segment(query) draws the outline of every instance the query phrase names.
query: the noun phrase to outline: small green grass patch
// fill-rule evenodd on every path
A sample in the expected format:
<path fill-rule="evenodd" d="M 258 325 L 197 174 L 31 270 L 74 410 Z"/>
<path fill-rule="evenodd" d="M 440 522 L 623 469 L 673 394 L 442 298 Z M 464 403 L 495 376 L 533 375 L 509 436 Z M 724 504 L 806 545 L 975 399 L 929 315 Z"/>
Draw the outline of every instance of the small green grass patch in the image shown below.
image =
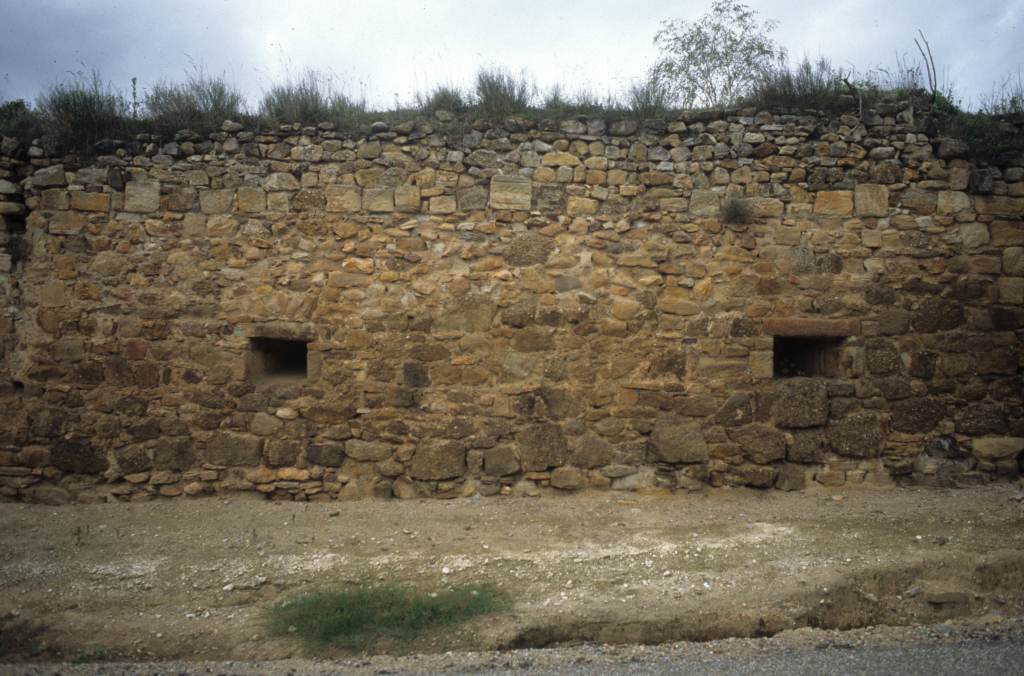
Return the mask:
<path fill-rule="evenodd" d="M 315 649 L 334 647 L 363 651 L 381 639 L 404 643 L 412 641 L 425 632 L 461 624 L 477 616 L 502 611 L 512 606 L 509 596 L 492 585 L 472 585 L 431 593 L 391 584 L 375 585 L 362 585 L 340 590 L 312 592 L 272 605 L 267 616 L 271 635 L 296 637 Z"/>

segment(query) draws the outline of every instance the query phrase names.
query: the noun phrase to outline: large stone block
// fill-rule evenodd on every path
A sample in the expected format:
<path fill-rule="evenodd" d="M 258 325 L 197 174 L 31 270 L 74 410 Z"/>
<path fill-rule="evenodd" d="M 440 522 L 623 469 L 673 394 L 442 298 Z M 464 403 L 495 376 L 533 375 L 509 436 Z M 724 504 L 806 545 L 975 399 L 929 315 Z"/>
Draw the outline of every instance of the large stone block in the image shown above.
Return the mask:
<path fill-rule="evenodd" d="M 700 420 L 672 414 L 666 414 L 658 417 L 651 433 L 650 440 L 654 453 L 658 460 L 673 463 L 699 463 L 706 462 L 708 458 L 708 447 L 701 429 Z"/>
<path fill-rule="evenodd" d="M 222 214 L 231 212 L 235 196 L 234 190 L 205 190 L 199 193 L 200 210 L 206 214 Z"/>
<path fill-rule="evenodd" d="M 363 191 L 362 200 L 362 208 L 366 211 L 373 213 L 380 213 L 393 212 L 395 208 L 394 201 L 394 191 L 386 188 L 369 188 Z"/>
<path fill-rule="evenodd" d="M 158 210 L 160 206 L 160 183 L 156 181 L 142 180 L 128 182 L 125 186 L 124 211 L 138 213 L 151 213 Z"/>
<path fill-rule="evenodd" d="M 946 407 L 940 401 L 930 398 L 910 398 L 893 403 L 892 423 L 893 429 L 901 432 L 912 433 L 923 433 L 930 432 L 946 416 Z"/>
<path fill-rule="evenodd" d="M 312 444 L 306 447 L 306 457 L 309 462 L 313 464 L 329 467 L 335 467 L 340 466 L 345 456 L 345 443 L 334 441 L 326 441 Z"/>
<path fill-rule="evenodd" d="M 552 467 L 563 465 L 567 456 L 567 445 L 560 427 L 554 423 L 538 423 L 528 425 L 519 431 L 515 436 L 523 471 L 544 471 Z"/>
<path fill-rule="evenodd" d="M 504 476 L 517 473 L 520 469 L 519 461 L 514 447 L 508 444 L 504 444 L 483 450 L 483 472 L 492 476 Z"/>
<path fill-rule="evenodd" d="M 816 193 L 814 205 L 813 209 L 815 214 L 826 216 L 847 216 L 853 214 L 853 193 L 850 191 L 821 191 Z"/>
<path fill-rule="evenodd" d="M 426 481 L 434 481 L 459 478 L 466 473 L 466 447 L 462 442 L 438 439 L 421 441 L 417 446 L 409 467 L 409 475 L 414 479 Z"/>
<path fill-rule="evenodd" d="M 995 461 L 1013 457 L 1024 452 L 1024 437 L 985 437 L 975 439 L 971 442 L 974 455 L 986 461 Z"/>
<path fill-rule="evenodd" d="M 689 209 L 691 216 L 704 217 L 713 217 L 719 215 L 719 193 L 709 190 L 694 190 L 691 195 L 690 200 Z"/>
<path fill-rule="evenodd" d="M 829 411 L 827 383 L 823 380 L 810 378 L 792 378 L 780 383 L 774 404 L 773 413 L 775 424 L 784 428 L 804 428 L 821 426 L 827 424 Z"/>
<path fill-rule="evenodd" d="M 555 248 L 555 240 L 531 231 L 516 236 L 506 245 L 505 258 L 508 263 L 517 267 L 521 267 L 545 263 Z"/>
<path fill-rule="evenodd" d="M 784 459 L 786 454 L 786 440 L 784 434 L 771 426 L 759 424 L 753 424 L 729 430 L 728 434 L 730 439 L 741 446 L 744 457 L 754 463 L 765 464 Z"/>
<path fill-rule="evenodd" d="M 396 448 L 391 444 L 380 442 L 374 442 L 357 439 L 351 439 L 346 442 L 345 447 L 346 455 L 356 460 L 365 461 L 381 461 L 390 457 Z"/>
<path fill-rule="evenodd" d="M 491 178 L 489 202 L 492 209 L 501 210 L 530 210 L 532 201 L 532 182 L 529 178 L 516 176 L 495 176 Z"/>
<path fill-rule="evenodd" d="M 330 212 L 357 212 L 361 209 L 362 203 L 362 191 L 358 186 L 342 185 L 329 185 L 325 187 L 326 205 L 326 210 Z"/>
<path fill-rule="evenodd" d="M 100 474 L 108 468 L 106 453 L 92 444 L 88 439 L 72 438 L 70 439 L 60 439 L 53 444 L 50 449 L 50 462 L 59 469 L 65 472 L 83 474 Z"/>
<path fill-rule="evenodd" d="M 876 217 L 884 217 L 888 214 L 889 191 L 885 186 L 873 184 L 858 184 L 855 189 L 855 204 L 857 216 Z"/>
<path fill-rule="evenodd" d="M 836 453 L 847 457 L 864 458 L 877 457 L 883 447 L 885 438 L 881 420 L 875 413 L 855 413 L 842 420 L 829 425 L 826 432 L 830 445 Z"/>
<path fill-rule="evenodd" d="M 262 450 L 263 440 L 253 435 L 233 432 L 216 432 L 207 441 L 203 456 L 206 462 L 217 465 L 232 466 L 254 466 L 260 464 L 262 457 Z"/>
<path fill-rule="evenodd" d="M 441 311 L 434 324 L 434 328 L 439 331 L 479 332 L 489 330 L 498 308 L 493 301 L 485 297 L 480 296 L 476 297 L 472 296 L 448 303 Z"/>

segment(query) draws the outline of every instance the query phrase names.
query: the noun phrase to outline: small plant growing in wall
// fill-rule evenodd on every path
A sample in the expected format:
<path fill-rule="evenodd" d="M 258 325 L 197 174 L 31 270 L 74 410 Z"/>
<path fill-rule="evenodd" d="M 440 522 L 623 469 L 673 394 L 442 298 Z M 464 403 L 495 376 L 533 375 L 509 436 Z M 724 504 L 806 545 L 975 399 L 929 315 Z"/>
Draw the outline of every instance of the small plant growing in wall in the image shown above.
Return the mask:
<path fill-rule="evenodd" d="M 728 224 L 750 224 L 754 219 L 753 209 L 748 199 L 732 196 L 726 198 L 721 207 L 721 217 L 723 221 Z"/>

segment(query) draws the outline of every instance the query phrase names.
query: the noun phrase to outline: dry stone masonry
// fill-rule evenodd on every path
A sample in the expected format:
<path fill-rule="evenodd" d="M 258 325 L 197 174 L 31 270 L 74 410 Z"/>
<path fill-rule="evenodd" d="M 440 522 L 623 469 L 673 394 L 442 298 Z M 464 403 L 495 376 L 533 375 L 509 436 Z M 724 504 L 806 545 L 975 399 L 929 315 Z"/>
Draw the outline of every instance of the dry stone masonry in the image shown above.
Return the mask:
<path fill-rule="evenodd" d="M 207 139 L 182 131 L 172 141 L 143 136 L 86 164 L 4 139 L 1 167 L 0 344 L 0 497 L 52 503 L 256 491 L 278 499 L 484 495 L 738 485 L 789 490 L 875 481 L 957 486 L 1019 476 L 1024 448 L 1021 345 L 1024 329 L 1024 163 L 979 168 L 962 159 L 962 144 L 928 135 L 927 116 L 907 105 L 887 105 L 858 117 L 738 112 L 685 115 L 677 121 L 464 122 L 446 116 L 387 126 L 357 137 L 321 126 L 253 133 L 230 121 Z"/>

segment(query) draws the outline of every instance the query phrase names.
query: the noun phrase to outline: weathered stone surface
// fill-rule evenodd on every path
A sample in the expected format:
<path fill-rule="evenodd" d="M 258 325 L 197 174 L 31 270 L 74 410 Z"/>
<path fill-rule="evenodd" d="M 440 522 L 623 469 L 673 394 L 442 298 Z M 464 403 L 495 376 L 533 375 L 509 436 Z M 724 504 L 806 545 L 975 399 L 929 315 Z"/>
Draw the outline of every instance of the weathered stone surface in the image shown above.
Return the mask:
<path fill-rule="evenodd" d="M 526 426 L 515 434 L 515 438 L 523 471 L 543 471 L 563 464 L 568 454 L 566 442 L 560 427 L 553 423 L 534 423 Z"/>
<path fill-rule="evenodd" d="M 496 175 L 491 178 L 490 187 L 489 202 L 492 209 L 517 210 L 530 210 L 532 201 L 532 181 L 527 178 L 516 176 L 508 176 Z"/>
<path fill-rule="evenodd" d="M 568 466 L 556 468 L 552 471 L 550 481 L 552 487 L 564 490 L 579 490 L 585 486 L 585 479 L 581 471 L 575 467 Z"/>
<path fill-rule="evenodd" d="M 504 476 L 514 474 L 520 471 L 520 464 L 514 446 L 507 444 L 503 444 L 484 450 L 483 455 L 483 469 L 486 474 L 494 476 Z"/>
<path fill-rule="evenodd" d="M 74 438 L 57 440 L 50 448 L 50 459 L 53 465 L 62 471 L 81 474 L 99 474 L 107 469 L 108 465 L 105 453 L 86 439 Z"/>
<path fill-rule="evenodd" d="M 886 186 L 870 184 L 858 184 L 855 189 L 854 195 L 857 216 L 882 217 L 888 215 L 889 192 Z"/>
<path fill-rule="evenodd" d="M 673 463 L 697 463 L 706 462 L 708 458 L 708 448 L 698 420 L 675 415 L 660 415 L 656 421 L 650 439 L 653 451 L 658 460 Z"/>
<path fill-rule="evenodd" d="M 882 449 L 885 439 L 881 421 L 876 414 L 869 413 L 856 413 L 829 425 L 826 432 L 830 445 L 837 454 L 849 457 L 862 458 L 876 457 Z"/>
<path fill-rule="evenodd" d="M 901 432 L 916 433 L 930 432 L 946 416 L 946 407 L 938 400 L 931 398 L 913 398 L 895 402 L 893 406 L 893 414 L 892 423 L 893 429 Z"/>
<path fill-rule="evenodd" d="M 490 299 L 483 297 L 468 297 L 447 305 L 438 318 L 435 324 L 436 331 L 445 331 L 479 332 L 487 330 L 490 326 L 497 311 L 497 306 Z"/>
<path fill-rule="evenodd" d="M 258 437 L 251 435 L 232 432 L 217 432 L 208 439 L 202 456 L 206 462 L 216 465 L 233 466 L 255 466 L 261 462 L 263 441 Z"/>
<path fill-rule="evenodd" d="M 351 213 L 358 212 L 362 206 L 362 191 L 358 186 L 342 185 L 329 185 L 324 188 L 326 210 L 330 212 L 347 212 Z"/>
<path fill-rule="evenodd" d="M 821 426 L 827 423 L 829 413 L 827 383 L 823 380 L 810 378 L 791 378 L 779 385 L 773 411 L 773 415 L 776 425 L 783 428 L 804 428 Z"/>
<path fill-rule="evenodd" d="M 824 430 L 809 430 L 794 431 L 790 434 L 792 438 L 787 450 L 787 459 L 793 462 L 815 464 L 822 462 L 828 449 L 828 440 Z"/>
<path fill-rule="evenodd" d="M 971 444 L 974 455 L 988 461 L 993 461 L 1016 456 L 1024 451 L 1024 437 L 984 437 L 971 440 Z"/>
<path fill-rule="evenodd" d="M 815 194 L 814 213 L 825 216 L 847 216 L 852 214 L 853 210 L 853 193 L 849 191 L 821 191 Z M 870 208 L 874 208 L 878 205 L 870 204 Z"/>
<path fill-rule="evenodd" d="M 331 441 L 312 443 L 305 447 L 306 458 L 311 464 L 329 467 L 335 467 L 340 466 L 345 456 L 345 444 L 341 442 Z"/>
<path fill-rule="evenodd" d="M 125 186 L 124 210 L 128 212 L 149 213 L 157 211 L 160 206 L 160 183 L 156 181 L 130 181 Z"/>
<path fill-rule="evenodd" d="M 459 478 L 464 474 L 466 469 L 466 448 L 461 442 L 444 440 L 425 440 L 418 444 L 409 466 L 409 473 L 411 477 L 418 480 L 432 481 Z"/>
<path fill-rule="evenodd" d="M 30 499 L 29 487 L 100 483 L 80 495 L 132 499 L 253 489 L 279 499 L 345 499 L 371 495 L 420 497 L 599 488 L 694 487 L 706 482 L 797 490 L 810 475 L 829 487 L 885 471 L 937 486 L 1018 476 L 1023 471 L 1012 439 L 1023 438 L 1020 331 L 1024 328 L 1024 170 L 1015 166 L 976 166 L 904 113 L 866 113 L 862 120 L 707 111 L 668 123 L 573 118 L 553 125 L 532 119 L 476 120 L 456 129 L 448 116 L 372 127 L 370 134 L 311 127 L 252 132 L 230 125 L 210 139 L 186 133 L 160 144 L 103 145 L 104 160 L 65 172 L 44 142 L 15 159 L 8 139 L 0 147 L 0 294 L 0 401 L 9 413 L 0 429 L 3 498 Z M 725 222 L 721 207 L 728 198 L 743 198 L 752 208 L 752 223 Z M 69 470 L 68 438 L 92 460 Z M 972 448 L 977 439 L 980 451 L 936 456 L 936 446 Z M 797 371 L 828 374 L 817 381 L 783 378 Z M 250 338 L 296 341 L 265 350 Z"/>
<path fill-rule="evenodd" d="M 268 175 L 264 181 L 263 186 L 267 191 L 298 191 L 301 187 L 299 182 L 292 173 L 276 172 Z"/>
<path fill-rule="evenodd" d="M 519 267 L 546 263 L 555 248 L 554 241 L 550 238 L 531 232 L 514 237 L 506 246 L 505 257 L 509 264 Z"/>
<path fill-rule="evenodd" d="M 740 445 L 744 453 L 744 457 L 757 464 L 765 464 L 784 459 L 786 455 L 786 441 L 783 433 L 768 425 L 754 424 L 729 430 L 729 439 Z"/>
<path fill-rule="evenodd" d="M 345 444 L 345 451 L 346 455 L 356 460 L 365 461 L 379 461 L 384 460 L 391 456 L 395 449 L 393 445 L 381 442 L 366 441 L 358 439 L 350 439 Z"/>

